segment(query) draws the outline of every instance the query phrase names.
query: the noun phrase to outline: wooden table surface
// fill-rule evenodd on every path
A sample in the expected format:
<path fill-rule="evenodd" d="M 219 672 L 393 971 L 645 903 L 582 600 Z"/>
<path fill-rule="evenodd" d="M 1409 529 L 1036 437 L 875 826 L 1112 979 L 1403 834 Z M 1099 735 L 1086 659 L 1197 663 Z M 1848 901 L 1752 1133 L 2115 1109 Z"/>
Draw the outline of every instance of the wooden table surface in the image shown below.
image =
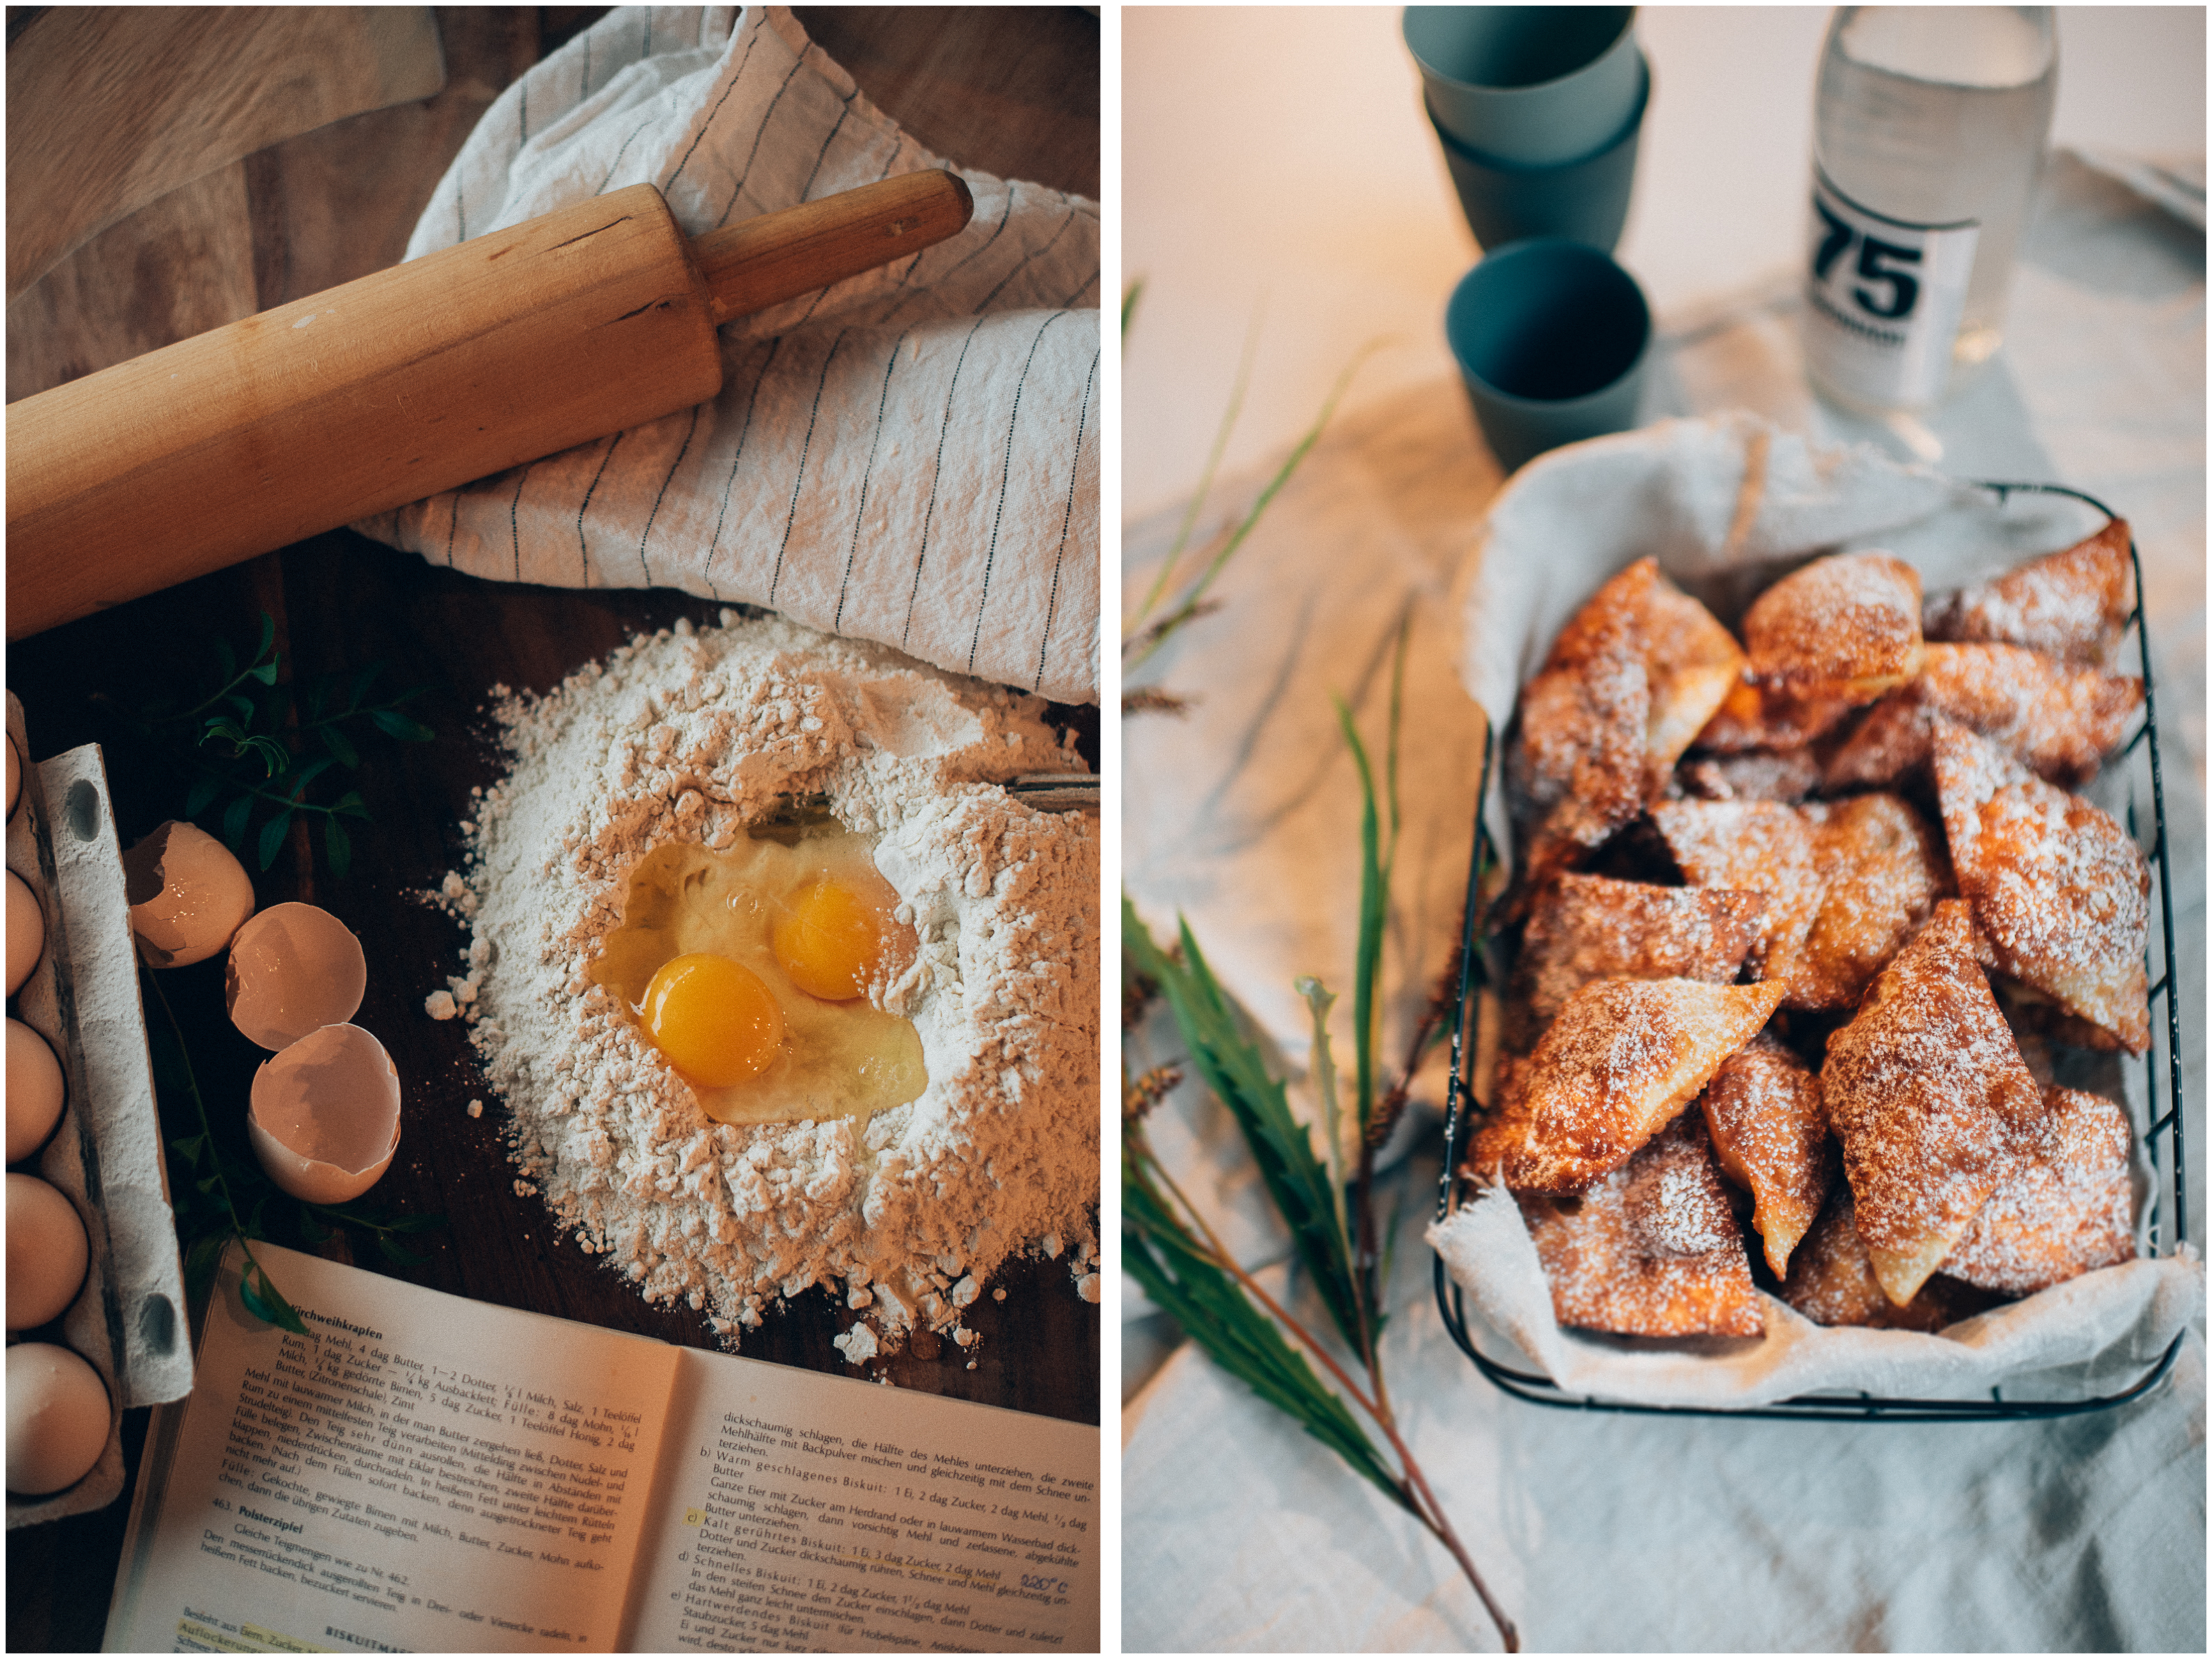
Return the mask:
<path fill-rule="evenodd" d="M 471 792 L 500 775 L 484 708 L 493 684 L 542 691 L 643 629 L 714 617 L 718 606 L 670 591 L 571 591 L 483 583 L 340 531 L 12 645 L 6 679 L 24 704 L 34 758 L 91 741 L 105 744 L 114 806 L 126 845 L 184 807 L 185 775 L 138 745 L 95 696 L 131 703 L 204 682 L 218 635 L 249 649 L 263 610 L 275 617 L 284 676 L 301 684 L 384 662 L 386 684 L 430 687 L 410 708 L 439 733 L 433 743 L 373 744 L 357 777 L 368 808 L 347 875 L 336 878 L 301 825 L 255 884 L 259 904 L 305 899 L 334 911 L 364 942 L 370 980 L 357 1020 L 387 1044 L 406 1086 L 400 1152 L 371 1198 L 398 1215 L 443 1215 L 444 1225 L 412 1239 L 425 1265 L 393 1269 L 362 1236 L 339 1238 L 325 1251 L 450 1292 L 704 1347 L 714 1340 L 697 1314 L 655 1307 L 556 1231 L 538 1197 L 516 1195 L 497 1105 L 459 1022 L 429 1021 L 422 1002 L 457 966 L 465 935 L 420 895 L 462 863 Z M 133 355 L 393 264 L 441 173 L 500 89 L 601 14 L 599 9 L 439 9 L 447 80 L 437 96 L 349 118 L 261 149 L 167 194 L 87 242 L 9 306 L 7 393 L 10 401 Z M 800 9 L 803 25 L 875 100 L 925 143 L 967 165 L 1097 196 L 1098 19 L 1085 8 L 927 9 L 892 7 Z M 1100 1420 L 1101 1310 L 1074 1293 L 1066 1261 L 1023 1261 L 1003 1271 L 1004 1303 L 981 1298 L 964 1316 L 983 1340 L 975 1356 L 924 1334 L 878 1370 L 903 1386 L 1085 1422 Z M 9 1534 L 8 1638 L 11 1650 L 89 1650 L 99 1645 L 128 1508 L 129 1491 L 107 1510 Z M 220 959 L 162 975 L 207 1098 L 243 1144 L 239 1105 L 260 1055 L 226 1018 Z M 854 1317 L 821 1289 L 792 1300 L 742 1340 L 745 1356 L 854 1376 L 830 1341 Z M 1097 764 L 1097 710 L 1054 709 Z M 10 193 L 37 186 L 38 155 L 18 145 L 9 155 Z M 36 40 L 43 13 L 9 14 L 10 60 Z M 148 1413 L 125 1413 L 125 1449 L 133 1475 Z M 165 1134 L 186 1130 L 165 1097 Z"/>

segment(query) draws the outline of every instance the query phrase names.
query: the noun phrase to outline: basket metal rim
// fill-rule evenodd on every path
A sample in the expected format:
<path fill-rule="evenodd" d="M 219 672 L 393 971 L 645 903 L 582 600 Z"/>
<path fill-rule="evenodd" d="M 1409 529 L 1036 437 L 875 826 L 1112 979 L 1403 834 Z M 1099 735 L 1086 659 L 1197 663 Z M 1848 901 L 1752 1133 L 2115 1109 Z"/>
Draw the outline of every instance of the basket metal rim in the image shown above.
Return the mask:
<path fill-rule="evenodd" d="M 1433 1261 L 1434 1292 L 1440 1314 L 1455 1342 L 1489 1382 L 1513 1398 L 1553 1408 L 1647 1415 L 1715 1417 L 1795 1421 L 1951 1421 L 2038 1420 L 2109 1410 L 2151 1394 L 2171 1374 L 2185 1334 L 2178 1334 L 2148 1371 L 2123 1391 L 2075 1401 L 1930 1401 L 1882 1396 L 1802 1396 L 1746 1407 L 1663 1405 L 1571 1395 L 1541 1373 L 1516 1371 L 1480 1353 L 1468 1333 L 1462 1296 L 1439 1254 Z M 2139 551 L 2130 531 L 2129 554 L 2136 604 L 2128 622 L 2136 629 L 2143 687 L 2145 722 L 2136 740 L 2148 744 L 2155 835 L 2149 860 L 2158 875 L 2165 972 L 2148 994 L 2166 1002 L 2170 1106 L 2162 1116 L 2158 1113 L 2154 1049 L 2143 1055 L 2150 1143 L 2163 1131 L 2169 1138 L 2173 1229 L 2172 1241 L 2154 1240 L 2153 1257 L 2172 1255 L 2187 1243 L 2185 1119 L 2170 856 L 2149 642 Z M 1486 722 L 1469 871 L 1462 915 L 1457 998 L 1451 1028 L 1444 1149 L 1437 1218 L 1450 1215 L 1463 1182 L 1456 1170 L 1468 1101 L 1468 1021 L 1482 916 L 1480 884 L 1489 840 L 1486 816 L 1498 746 L 1498 733 Z M 1969 487 L 1991 491 L 2000 505 L 2015 492 L 2075 498 L 2117 522 L 2121 516 L 2094 495 L 2062 484 L 2027 482 L 1973 482 Z"/>

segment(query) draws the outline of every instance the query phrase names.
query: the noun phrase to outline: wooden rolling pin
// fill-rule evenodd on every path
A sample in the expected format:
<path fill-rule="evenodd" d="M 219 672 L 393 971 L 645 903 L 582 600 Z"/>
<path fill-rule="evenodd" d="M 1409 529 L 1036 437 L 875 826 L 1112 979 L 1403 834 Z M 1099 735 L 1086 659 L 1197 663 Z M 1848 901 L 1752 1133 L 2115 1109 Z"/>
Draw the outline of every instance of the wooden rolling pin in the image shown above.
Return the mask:
<path fill-rule="evenodd" d="M 927 247 L 959 232 L 973 214 L 970 191 L 949 171 L 901 176 L 688 240 L 653 185 L 635 185 L 488 234 L 177 343 L 7 406 L 7 635 L 11 640 L 714 398 L 722 383 L 718 325 Z"/>

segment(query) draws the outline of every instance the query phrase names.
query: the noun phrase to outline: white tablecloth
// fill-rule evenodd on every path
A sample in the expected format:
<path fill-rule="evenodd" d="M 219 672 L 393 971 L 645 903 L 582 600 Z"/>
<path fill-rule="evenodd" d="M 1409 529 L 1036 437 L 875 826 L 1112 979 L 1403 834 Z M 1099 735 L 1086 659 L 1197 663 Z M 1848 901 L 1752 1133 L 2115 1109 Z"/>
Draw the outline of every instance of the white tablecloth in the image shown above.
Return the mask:
<path fill-rule="evenodd" d="M 1419 1233 L 1433 1200 L 1434 1164 L 1416 1158 L 1400 1176 L 1407 1197 L 1387 1362 L 1413 1445 L 1528 1647 L 1570 1650 L 2202 1650 L 2204 1641 L 2203 1328 L 2195 1328 L 2170 1382 L 2144 1403 L 2075 1420 L 1964 1425 L 1768 1424 L 1554 1412 L 1504 1398 L 1474 1372 L 1443 1330 Z M 1401 614 L 1414 617 L 1401 921 L 1389 1016 L 1401 1030 L 1449 944 L 1470 828 L 1472 724 L 1445 670 L 1475 520 L 1498 480 L 1455 384 L 1402 390 L 1325 440 L 1218 590 L 1224 602 L 1142 677 L 1198 699 L 1186 715 L 1126 720 L 1125 881 L 1155 924 L 1182 909 L 1229 985 L 1294 1065 L 1305 1049 L 1289 981 L 1314 970 L 1346 984 L 1358 857 L 1356 788 L 1327 714 L 1329 690 L 1346 691 L 1379 732 L 1382 653 Z M 1869 439 L 1969 477 L 2058 480 L 2100 495 L 2131 520 L 2141 547 L 2166 760 L 2191 1148 L 2203 1144 L 2204 361 L 2203 235 L 2112 178 L 2060 155 L 2014 288 L 2008 348 L 1979 386 L 1922 428 L 1880 429 L 1841 419 L 1804 392 L 1787 285 L 1666 313 L 1648 414 L 1747 407 L 1820 437 Z M 1122 1635 L 1125 1649 L 1429 1650 L 1491 1645 L 1495 1638 L 1445 1553 L 1293 1425 L 1185 1345 L 1129 1403 L 1124 1420 Z M 1255 1261 L 1279 1250 L 1222 1115 L 1188 1085 L 1155 1118 L 1155 1139 Z M 1170 512 L 1128 528 L 1124 593 L 1141 592 L 1179 515 Z M 2202 1152 L 2190 1182 L 2191 1230 L 2203 1237 Z M 1159 1334 L 1142 1322 L 1127 1332 L 1132 1351 Z M 1250 500 L 1261 474 L 1224 494 Z"/>

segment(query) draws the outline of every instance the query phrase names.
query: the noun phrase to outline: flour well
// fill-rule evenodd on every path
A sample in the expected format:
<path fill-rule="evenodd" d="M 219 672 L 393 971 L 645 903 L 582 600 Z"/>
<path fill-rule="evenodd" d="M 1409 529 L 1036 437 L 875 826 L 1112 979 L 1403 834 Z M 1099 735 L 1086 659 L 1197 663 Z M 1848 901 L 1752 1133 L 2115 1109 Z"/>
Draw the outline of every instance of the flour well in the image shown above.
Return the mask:
<path fill-rule="evenodd" d="M 840 1346 L 855 1364 L 924 1324 L 972 1343 L 958 1316 L 1006 1258 L 1034 1243 L 1057 1258 L 1067 1240 L 1079 1285 L 1097 1260 L 1099 933 L 1097 820 L 1032 811 L 996 786 L 1021 773 L 1081 769 L 1039 718 L 1037 699 L 925 669 L 888 650 L 724 611 L 720 629 L 675 628 L 617 650 L 544 697 L 507 696 L 495 708 L 514 765 L 467 824 L 472 859 L 432 896 L 471 927 L 466 971 L 427 999 L 431 1018 L 463 1017 L 507 1108 L 514 1160 L 560 1222 L 657 1302 L 685 1302 L 731 1344 L 776 1300 L 828 1282 L 878 1328 Z M 915 1024 L 929 1079 L 921 1098 L 866 1119 L 738 1126 L 714 1123 L 589 967 L 620 918 L 629 873 L 647 852 L 672 841 L 726 847 L 740 829 L 817 793 L 845 826 L 878 837 L 875 859 L 921 943 L 917 958 L 869 1000 Z"/>

